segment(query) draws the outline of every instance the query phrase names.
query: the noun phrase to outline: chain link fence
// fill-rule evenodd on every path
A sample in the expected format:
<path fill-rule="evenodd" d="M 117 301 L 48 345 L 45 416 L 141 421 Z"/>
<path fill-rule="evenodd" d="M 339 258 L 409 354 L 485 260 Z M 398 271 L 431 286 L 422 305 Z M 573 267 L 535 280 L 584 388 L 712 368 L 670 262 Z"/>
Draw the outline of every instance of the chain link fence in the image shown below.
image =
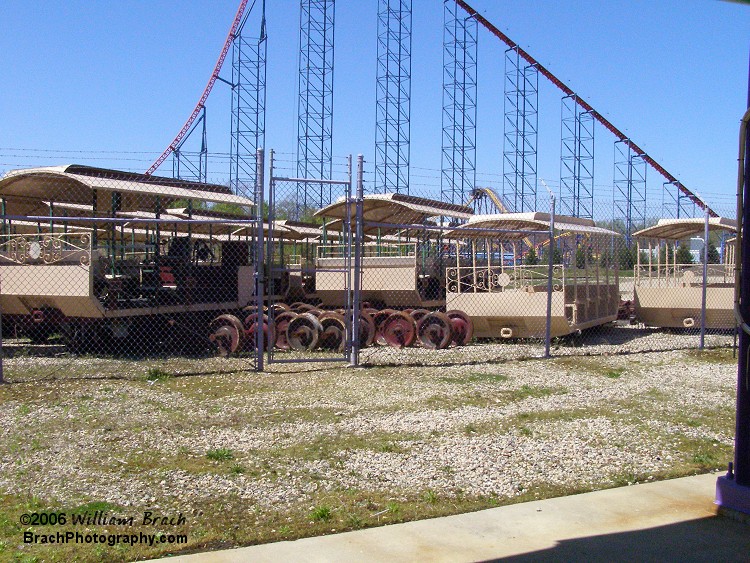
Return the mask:
<path fill-rule="evenodd" d="M 610 203 L 593 208 L 593 219 L 565 216 L 553 200 L 544 211 L 509 214 L 497 196 L 494 210 L 477 206 L 479 189 L 467 204 L 449 204 L 424 194 L 364 194 L 362 163 L 347 160 L 338 180 L 296 178 L 275 164 L 271 152 L 269 180 L 264 182 L 262 153 L 255 185 L 243 189 L 76 166 L 14 171 L 1 178 L 0 297 L 4 369 L 18 375 L 26 369 L 71 369 L 85 359 L 135 366 L 185 359 L 187 371 L 206 372 L 228 366 L 221 358 L 236 358 L 230 369 L 264 369 L 264 362 L 344 361 L 354 364 L 451 365 L 545 356 L 624 353 L 733 345 L 734 337 L 734 210 L 721 217 L 651 218 L 629 231 Z"/>
<path fill-rule="evenodd" d="M 243 358 L 243 368 L 254 367 L 256 354 L 247 308 L 255 298 L 255 272 L 258 222 L 253 198 L 233 194 L 229 187 L 78 166 L 65 166 L 12 171 L 0 180 L 2 215 L 0 238 L 0 304 L 2 312 L 3 351 L 5 358 L 56 358 L 49 375 L 63 369 L 73 369 L 66 359 L 80 365 L 81 358 L 130 360 L 158 365 L 157 359 L 180 357 L 195 359 L 233 355 Z M 6 371 L 30 366 L 43 371 L 45 361 L 6 362 Z M 191 369 L 202 369 L 195 362 Z"/>

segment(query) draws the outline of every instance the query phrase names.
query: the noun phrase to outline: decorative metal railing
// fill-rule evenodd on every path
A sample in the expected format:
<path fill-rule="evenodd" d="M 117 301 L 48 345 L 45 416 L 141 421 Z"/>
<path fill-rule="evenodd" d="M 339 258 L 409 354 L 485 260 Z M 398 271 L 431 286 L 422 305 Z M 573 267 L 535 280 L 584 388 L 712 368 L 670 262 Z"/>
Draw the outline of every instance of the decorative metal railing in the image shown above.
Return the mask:
<path fill-rule="evenodd" d="M 372 257 L 415 257 L 417 252 L 416 243 L 382 243 L 380 244 L 367 244 L 363 245 L 363 257 L 367 258 Z M 318 247 L 318 258 L 341 258 L 345 257 L 346 245 L 322 245 Z"/>
<path fill-rule="evenodd" d="M 41 264 L 76 263 L 87 267 L 91 262 L 91 248 L 92 238 L 90 233 L 62 233 L 30 235 L 0 235 L 0 262 L 5 261 L 23 265 L 30 264 Z"/>
<path fill-rule="evenodd" d="M 533 266 L 517 265 L 519 266 L 495 267 L 449 267 L 446 271 L 446 282 L 448 291 L 454 293 L 480 293 L 539 288 L 546 290 L 548 283 L 548 271 L 546 266 Z M 565 285 L 565 267 L 561 264 L 553 266 L 552 291 L 562 291 Z"/>
<path fill-rule="evenodd" d="M 635 268 L 635 284 L 640 287 L 676 287 L 699 286 L 704 283 L 702 264 L 672 264 L 662 264 L 642 265 Z M 733 265 L 723 264 L 709 264 L 707 268 L 707 284 L 722 284 L 734 282 L 734 270 Z"/>

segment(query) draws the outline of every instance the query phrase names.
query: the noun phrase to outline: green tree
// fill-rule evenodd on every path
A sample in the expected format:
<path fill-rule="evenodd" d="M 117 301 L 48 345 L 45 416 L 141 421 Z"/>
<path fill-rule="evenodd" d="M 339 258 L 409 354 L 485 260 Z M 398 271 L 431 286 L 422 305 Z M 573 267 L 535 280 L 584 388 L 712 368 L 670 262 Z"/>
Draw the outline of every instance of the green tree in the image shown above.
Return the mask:
<path fill-rule="evenodd" d="M 690 251 L 688 244 L 682 244 L 677 248 L 676 255 L 676 262 L 679 264 L 693 264 L 693 257 Z"/>
<path fill-rule="evenodd" d="M 531 266 L 538 264 L 539 260 L 535 250 L 533 246 L 531 246 L 528 251 L 525 258 L 524 263 Z"/>
<path fill-rule="evenodd" d="M 553 245 L 553 263 L 557 264 L 561 264 L 563 261 L 563 257 L 562 252 L 557 245 Z M 541 255 L 540 264 L 547 264 L 549 260 L 549 243 L 543 247 Z"/>
<path fill-rule="evenodd" d="M 718 251 L 716 247 L 713 242 L 709 241 L 708 248 L 708 264 L 720 264 L 720 256 Z"/>
<path fill-rule="evenodd" d="M 634 243 L 629 249 L 626 245 L 621 246 L 618 252 L 618 265 L 620 270 L 629 270 L 633 268 L 636 262 L 637 254 L 637 247 Z"/>

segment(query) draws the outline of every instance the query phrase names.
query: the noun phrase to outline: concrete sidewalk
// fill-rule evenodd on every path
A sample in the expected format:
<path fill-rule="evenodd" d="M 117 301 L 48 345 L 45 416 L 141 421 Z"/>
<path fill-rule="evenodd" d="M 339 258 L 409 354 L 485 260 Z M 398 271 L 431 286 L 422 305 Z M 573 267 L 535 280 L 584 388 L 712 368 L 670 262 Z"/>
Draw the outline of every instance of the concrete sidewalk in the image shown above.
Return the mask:
<path fill-rule="evenodd" d="M 171 557 L 169 561 L 182 563 L 269 562 L 287 561 L 332 562 L 480 561 L 507 558 L 520 561 L 750 561 L 750 526 L 715 514 L 717 509 L 713 503 L 717 474 L 703 475 L 513 505 L 466 514 L 386 526 L 351 532 L 222 551 Z"/>

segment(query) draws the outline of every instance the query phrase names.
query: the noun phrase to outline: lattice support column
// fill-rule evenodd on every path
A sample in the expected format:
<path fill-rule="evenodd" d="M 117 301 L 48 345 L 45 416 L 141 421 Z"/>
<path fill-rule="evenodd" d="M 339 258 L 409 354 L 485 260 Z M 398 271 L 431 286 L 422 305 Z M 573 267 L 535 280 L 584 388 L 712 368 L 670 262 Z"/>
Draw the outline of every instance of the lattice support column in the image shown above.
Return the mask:
<path fill-rule="evenodd" d="M 478 26 L 475 19 L 465 17 L 453 0 L 445 0 L 444 5 L 443 91 L 442 136 L 442 161 L 441 190 L 442 200 L 456 204 L 465 204 L 475 189 L 476 175 L 477 74 Z"/>
<path fill-rule="evenodd" d="M 297 173 L 300 178 L 330 179 L 332 174 L 333 77 L 334 69 L 334 36 L 335 0 L 300 0 L 300 40 L 298 90 L 298 116 Z M 297 217 L 305 216 L 310 210 L 322 207 L 331 202 L 332 193 L 329 186 L 322 184 L 305 183 L 299 185 L 297 191 Z"/>
<path fill-rule="evenodd" d="M 562 100 L 561 141 L 560 206 L 562 214 L 585 218 L 593 218 L 594 182 L 594 133 L 595 121 L 590 111 L 583 111 L 574 96 L 564 96 Z"/>
<path fill-rule="evenodd" d="M 661 216 L 667 218 L 680 218 L 695 217 L 699 210 L 697 205 L 686 195 L 679 189 L 675 182 L 664 182 L 662 193 L 662 211 Z"/>
<path fill-rule="evenodd" d="M 626 141 L 617 141 L 613 144 L 615 148 L 614 167 L 614 204 L 615 218 L 624 221 L 626 241 L 627 245 L 631 246 L 632 233 L 645 227 L 646 217 L 646 180 L 647 164 L 642 155 L 634 153 Z"/>
<path fill-rule="evenodd" d="M 537 200 L 537 144 L 538 122 L 538 69 L 536 65 L 524 65 L 517 46 L 507 50 L 505 54 L 505 76 L 503 173 L 504 179 L 503 196 L 506 201 L 512 202 L 514 212 L 535 211 Z"/>
<path fill-rule="evenodd" d="M 375 192 L 409 193 L 410 123 L 412 20 L 412 0 L 379 0 L 378 15 L 376 102 L 375 183 Z"/>
<path fill-rule="evenodd" d="M 253 198 L 256 183 L 257 173 L 256 156 L 258 149 L 264 148 L 265 142 L 266 71 L 267 51 L 267 41 L 265 27 L 265 2 L 263 2 L 259 16 L 260 22 L 260 32 L 258 37 L 246 37 L 244 30 L 248 18 L 244 19 L 232 44 L 232 127 L 230 157 L 230 186 L 235 194 Z"/>
<path fill-rule="evenodd" d="M 207 159 L 208 155 L 207 142 L 206 119 L 206 109 L 204 105 L 199 118 L 193 124 L 191 128 L 187 134 L 174 149 L 172 157 L 172 174 L 174 178 L 193 181 L 203 182 L 207 182 Z M 189 150 L 186 145 L 190 145 L 190 140 L 193 136 L 196 130 L 200 131 L 200 147 L 196 150 Z"/>

